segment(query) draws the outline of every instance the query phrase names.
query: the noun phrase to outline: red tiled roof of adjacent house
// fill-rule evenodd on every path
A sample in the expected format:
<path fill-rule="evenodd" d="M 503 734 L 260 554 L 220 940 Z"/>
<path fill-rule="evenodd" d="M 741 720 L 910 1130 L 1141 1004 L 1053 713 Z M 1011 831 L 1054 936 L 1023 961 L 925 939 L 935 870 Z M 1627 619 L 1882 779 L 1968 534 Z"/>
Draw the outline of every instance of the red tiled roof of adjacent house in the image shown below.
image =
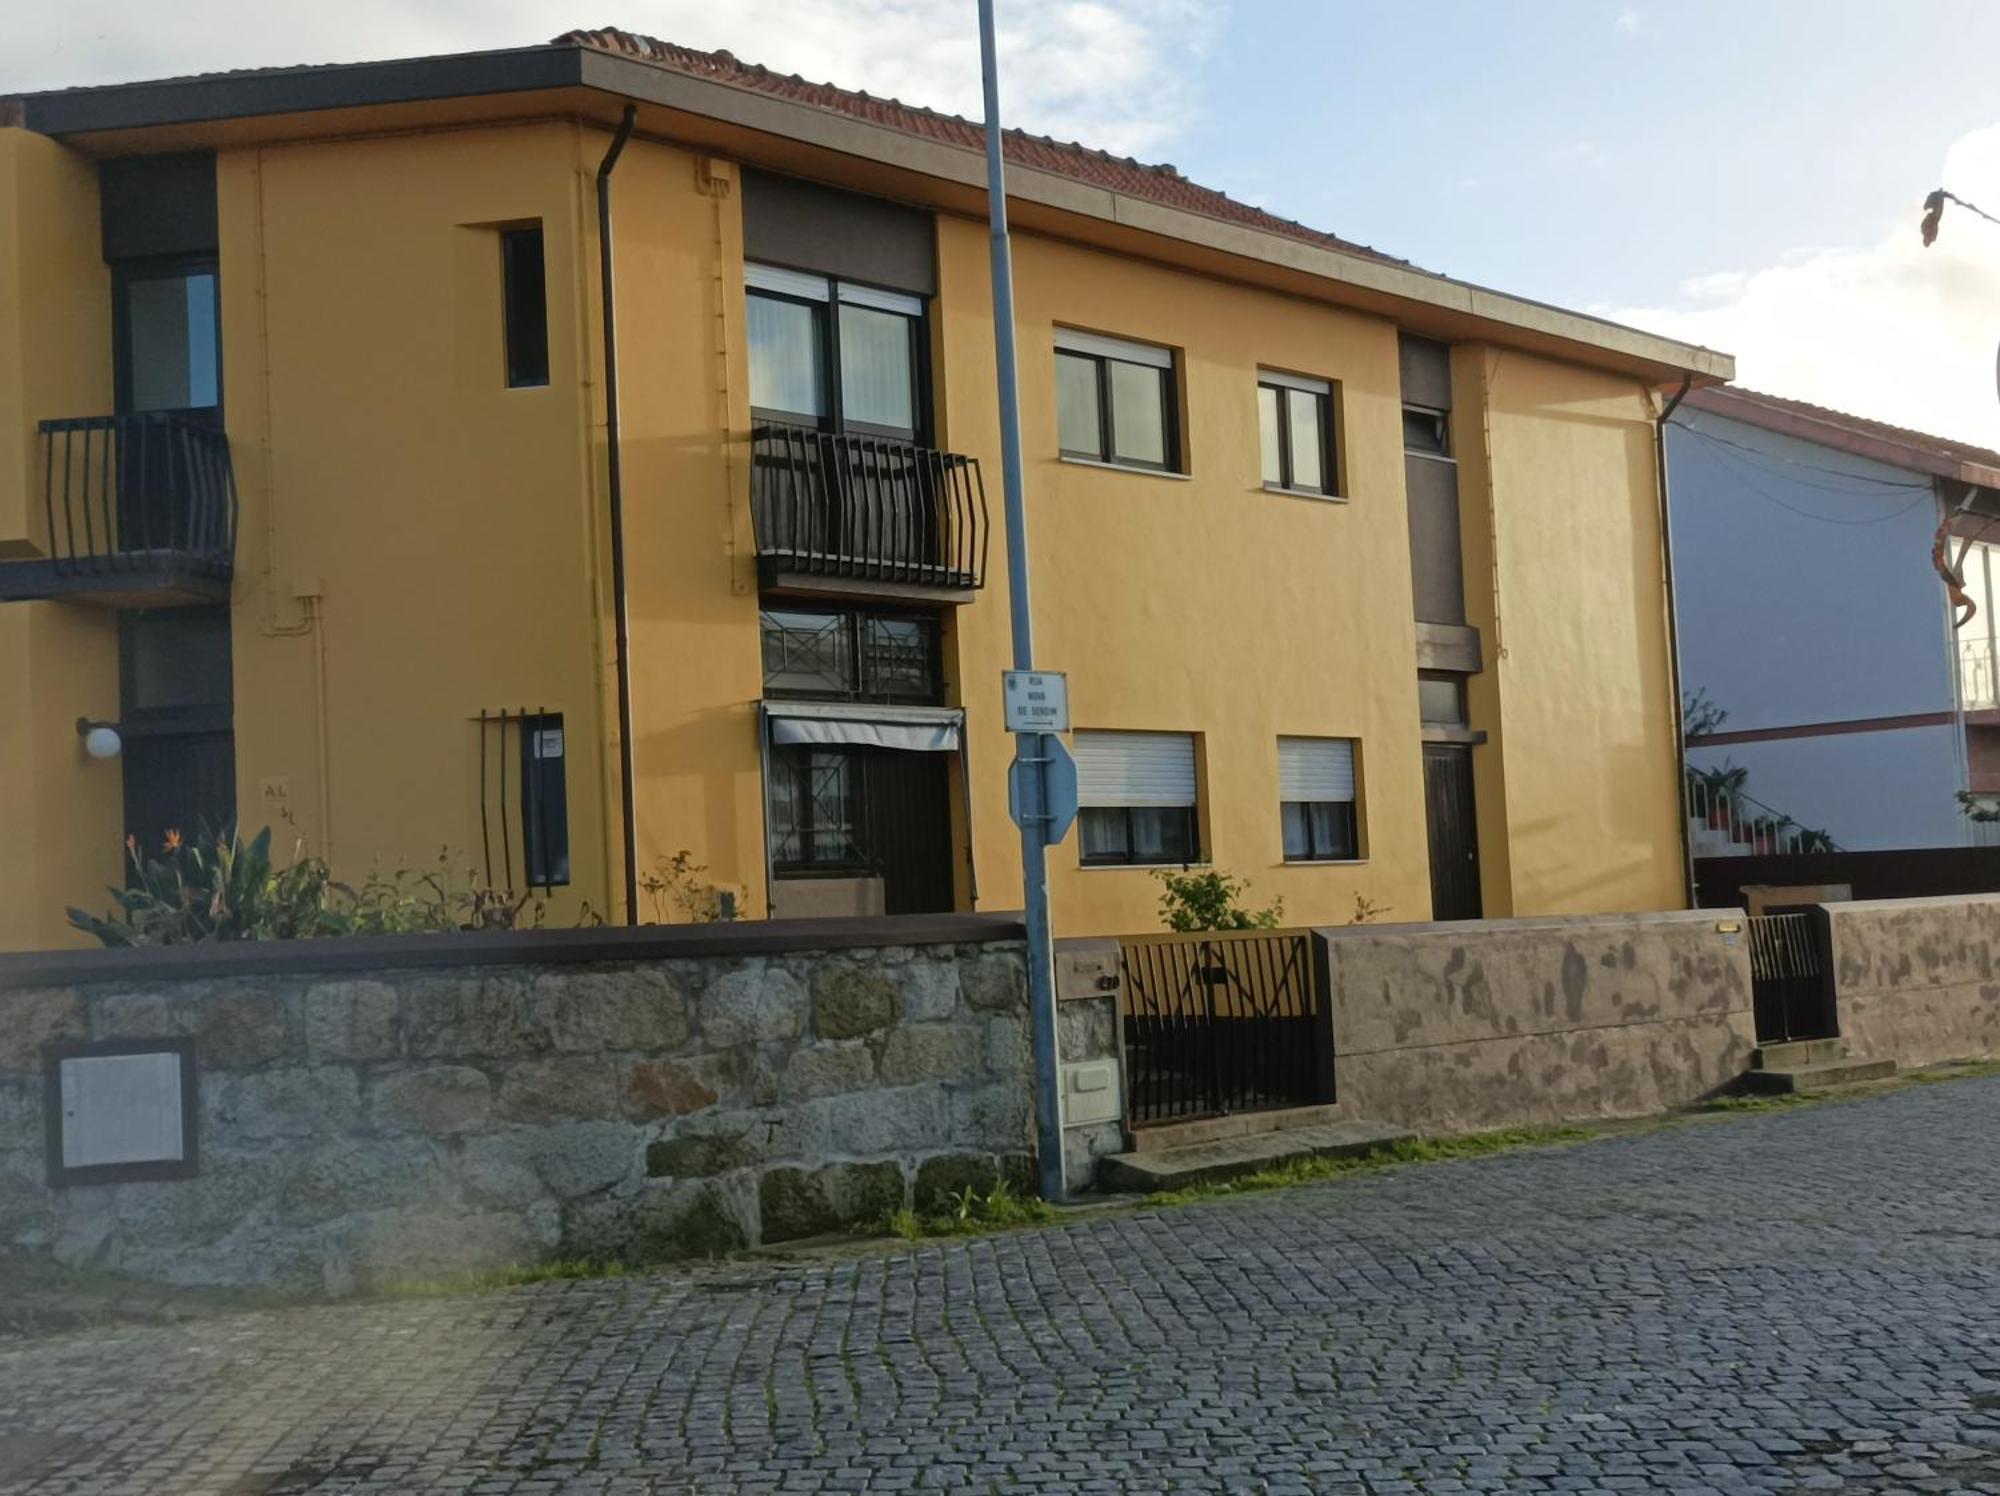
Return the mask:
<path fill-rule="evenodd" d="M 1947 464 L 1961 464 L 2000 470 L 2000 451 L 1895 425 L 1806 402 L 1730 385 L 1696 391 L 1688 397 L 1689 405 L 1810 439 L 1812 427 L 1830 428 L 1879 443 L 1883 443 Z"/>
<path fill-rule="evenodd" d="M 741 61 L 727 50 L 703 51 L 614 28 L 577 29 L 554 39 L 557 45 L 571 44 L 636 58 L 683 74 L 774 95 L 974 151 L 985 150 L 985 130 L 981 123 L 826 83 L 818 83 Z M 1171 165 L 1144 163 L 1080 145 L 1009 129 L 1003 136 L 1008 161 L 1152 202 L 1405 267 L 1409 262 L 1250 206 L 1185 178 Z"/>

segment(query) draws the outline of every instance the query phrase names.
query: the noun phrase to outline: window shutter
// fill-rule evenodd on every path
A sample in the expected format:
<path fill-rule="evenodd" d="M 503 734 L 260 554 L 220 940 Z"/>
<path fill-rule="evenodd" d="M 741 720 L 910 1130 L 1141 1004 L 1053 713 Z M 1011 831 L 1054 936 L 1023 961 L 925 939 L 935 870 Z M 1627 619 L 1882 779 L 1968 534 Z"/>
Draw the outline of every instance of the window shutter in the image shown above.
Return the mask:
<path fill-rule="evenodd" d="M 1278 739 L 1280 777 L 1280 798 L 1282 802 L 1352 802 L 1355 797 L 1353 741 L 1349 739 L 1282 737 Z"/>
<path fill-rule="evenodd" d="M 1080 804 L 1087 806 L 1194 806 L 1197 802 L 1194 737 L 1190 734 L 1139 732 L 1079 732 L 1074 735 L 1073 750 L 1078 770 Z"/>
<path fill-rule="evenodd" d="M 1057 326 L 1054 335 L 1056 349 L 1102 357 L 1164 369 L 1171 369 L 1174 363 L 1172 349 L 1088 333 Z"/>

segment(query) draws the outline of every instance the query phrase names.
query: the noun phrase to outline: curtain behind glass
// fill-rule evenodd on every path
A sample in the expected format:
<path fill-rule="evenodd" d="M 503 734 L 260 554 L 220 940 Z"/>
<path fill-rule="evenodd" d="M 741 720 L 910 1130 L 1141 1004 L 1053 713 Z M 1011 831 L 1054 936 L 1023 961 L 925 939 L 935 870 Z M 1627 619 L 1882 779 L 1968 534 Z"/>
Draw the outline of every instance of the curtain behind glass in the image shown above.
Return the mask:
<path fill-rule="evenodd" d="M 820 313 L 815 307 L 752 293 L 747 297 L 751 403 L 754 408 L 816 419 L 826 411 L 816 321 Z"/>
<path fill-rule="evenodd" d="M 839 307 L 841 386 L 844 420 L 914 434 L 916 427 L 914 352 L 911 319 L 895 313 L 845 303 Z"/>

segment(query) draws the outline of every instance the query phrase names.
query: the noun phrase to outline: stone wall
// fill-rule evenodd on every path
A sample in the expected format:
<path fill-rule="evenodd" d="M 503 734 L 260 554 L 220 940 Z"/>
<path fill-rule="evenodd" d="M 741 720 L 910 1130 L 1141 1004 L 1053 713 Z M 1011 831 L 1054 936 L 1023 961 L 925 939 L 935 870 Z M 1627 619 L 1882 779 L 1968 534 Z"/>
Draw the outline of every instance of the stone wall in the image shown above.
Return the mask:
<path fill-rule="evenodd" d="M 1908 1067 L 1956 1059 L 2000 1057 L 2000 895 L 1964 896 L 1825 904 L 1822 909 L 1827 922 L 1840 1034 L 1856 1056 L 1892 1059 Z"/>
<path fill-rule="evenodd" d="M 1732 1083 L 1746 1070 L 1754 1041 L 1748 956 L 1739 914 L 1701 912 L 1324 929 L 1333 995 L 1338 1103 L 1347 1115 L 1439 1132 L 1653 1113 L 1690 1103 Z"/>
<path fill-rule="evenodd" d="M 313 943 L 190 957 L 187 952 L 106 952 L 0 958 L 0 1245 L 161 1281 L 339 1292 L 562 1255 L 644 1260 L 780 1241 L 866 1222 L 1004 1172 L 1032 1188 L 1032 1096 L 1024 953 L 1015 922 L 963 916 L 925 921 L 848 921 L 814 949 L 797 926 L 768 925 L 590 938 L 592 932 Z M 194 1178 L 50 1187 L 44 1172 L 45 1046 L 70 1041 L 143 1040 L 192 1037 L 199 1073 L 199 1166 Z"/>

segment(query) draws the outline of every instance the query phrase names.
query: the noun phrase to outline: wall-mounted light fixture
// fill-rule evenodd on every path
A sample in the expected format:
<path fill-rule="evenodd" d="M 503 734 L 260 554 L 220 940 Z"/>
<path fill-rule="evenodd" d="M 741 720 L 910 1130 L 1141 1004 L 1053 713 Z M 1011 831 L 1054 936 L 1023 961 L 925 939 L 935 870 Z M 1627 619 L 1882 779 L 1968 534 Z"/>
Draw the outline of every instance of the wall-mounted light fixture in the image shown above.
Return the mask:
<path fill-rule="evenodd" d="M 117 757 L 122 748 L 122 737 L 115 723 L 94 721 L 80 716 L 76 722 L 76 729 L 86 752 L 92 759 L 107 760 Z"/>

